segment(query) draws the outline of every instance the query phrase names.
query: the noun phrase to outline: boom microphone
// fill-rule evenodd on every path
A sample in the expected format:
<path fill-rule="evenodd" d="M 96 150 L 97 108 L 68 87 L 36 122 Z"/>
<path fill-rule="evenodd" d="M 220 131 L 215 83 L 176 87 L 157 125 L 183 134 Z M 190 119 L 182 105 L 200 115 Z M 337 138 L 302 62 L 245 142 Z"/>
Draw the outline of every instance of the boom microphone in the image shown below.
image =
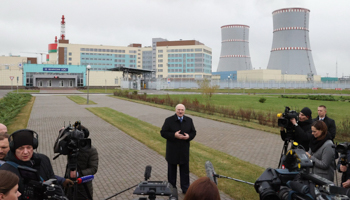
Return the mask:
<path fill-rule="evenodd" d="M 205 166 L 206 173 L 208 178 L 212 181 L 217 185 L 218 183 L 215 171 L 213 165 L 210 161 L 206 161 Z"/>
<path fill-rule="evenodd" d="M 85 176 L 82 177 L 78 178 L 77 177 L 76 183 L 78 184 L 82 184 L 93 180 L 94 179 L 94 175 L 89 175 Z"/>
<path fill-rule="evenodd" d="M 147 165 L 145 169 L 144 178 L 145 176 L 145 181 L 147 181 L 151 176 L 152 166 L 148 165 Z"/>

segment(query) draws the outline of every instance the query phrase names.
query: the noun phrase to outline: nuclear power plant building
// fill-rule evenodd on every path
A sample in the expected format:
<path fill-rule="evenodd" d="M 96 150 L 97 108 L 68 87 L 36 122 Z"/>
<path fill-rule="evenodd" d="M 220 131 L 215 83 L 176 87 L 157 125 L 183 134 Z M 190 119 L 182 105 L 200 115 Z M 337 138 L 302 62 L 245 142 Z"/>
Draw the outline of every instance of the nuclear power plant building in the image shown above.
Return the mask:
<path fill-rule="evenodd" d="M 231 71 L 244 70 L 251 70 L 252 68 L 251 60 L 249 52 L 249 26 L 245 25 L 235 24 L 230 25 L 225 25 L 221 27 L 222 42 L 220 58 L 218 67 L 217 72 Z"/>
<path fill-rule="evenodd" d="M 273 11 L 273 42 L 269 61 L 267 69 L 276 69 L 281 70 L 282 74 L 316 75 L 316 70 L 314 64 L 310 45 L 309 34 L 309 16 L 310 10 L 303 8 L 286 8 Z"/>

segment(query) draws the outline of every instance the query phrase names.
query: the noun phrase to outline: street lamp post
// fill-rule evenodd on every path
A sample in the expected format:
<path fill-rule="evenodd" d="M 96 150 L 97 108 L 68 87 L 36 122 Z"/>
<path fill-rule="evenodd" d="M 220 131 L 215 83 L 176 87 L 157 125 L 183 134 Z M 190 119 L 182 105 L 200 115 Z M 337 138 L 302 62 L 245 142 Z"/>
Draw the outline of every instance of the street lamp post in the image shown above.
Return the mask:
<path fill-rule="evenodd" d="M 88 75 L 88 82 L 87 95 L 87 104 L 89 104 L 89 75 L 91 67 L 90 65 L 87 65 Z"/>
<path fill-rule="evenodd" d="M 22 82 L 23 80 L 23 63 L 19 63 L 18 68 L 19 66 L 19 68 L 22 72 Z M 19 77 L 17 77 L 17 95 L 18 93 L 18 87 Z M 23 81 L 22 84 L 23 86 Z"/>

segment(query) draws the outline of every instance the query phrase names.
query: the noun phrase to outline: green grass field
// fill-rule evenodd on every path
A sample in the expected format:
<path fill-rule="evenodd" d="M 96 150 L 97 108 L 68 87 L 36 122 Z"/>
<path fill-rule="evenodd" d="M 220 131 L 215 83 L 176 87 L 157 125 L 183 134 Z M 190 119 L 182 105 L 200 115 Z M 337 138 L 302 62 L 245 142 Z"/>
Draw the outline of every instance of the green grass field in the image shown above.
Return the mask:
<path fill-rule="evenodd" d="M 87 99 L 83 97 L 75 95 L 73 96 L 67 96 L 67 98 L 71 100 L 80 105 L 87 105 Z M 90 100 L 89 101 L 89 105 L 96 104 L 96 103 Z"/>
<path fill-rule="evenodd" d="M 317 109 L 319 105 L 325 105 L 327 108 L 327 115 L 335 120 L 339 122 L 346 118 L 349 118 L 350 113 L 346 111 L 350 109 L 350 102 L 332 101 L 323 101 L 315 100 L 299 99 L 295 99 L 279 98 L 279 95 L 234 95 L 216 94 L 211 97 L 210 103 L 219 106 L 225 106 L 237 109 L 241 108 L 246 109 L 253 109 L 257 111 L 269 112 L 278 113 L 284 112 L 285 106 L 288 106 L 295 110 L 300 111 L 304 107 L 309 107 L 312 111 L 312 116 L 313 118 L 317 117 Z M 180 102 L 185 97 L 189 99 L 193 100 L 197 98 L 199 102 L 204 103 L 206 102 L 202 95 L 198 94 L 199 95 L 171 95 L 172 98 L 179 98 Z M 259 100 L 262 97 L 266 98 L 265 103 L 260 103 Z M 165 97 L 165 95 L 147 95 L 152 96 Z"/>

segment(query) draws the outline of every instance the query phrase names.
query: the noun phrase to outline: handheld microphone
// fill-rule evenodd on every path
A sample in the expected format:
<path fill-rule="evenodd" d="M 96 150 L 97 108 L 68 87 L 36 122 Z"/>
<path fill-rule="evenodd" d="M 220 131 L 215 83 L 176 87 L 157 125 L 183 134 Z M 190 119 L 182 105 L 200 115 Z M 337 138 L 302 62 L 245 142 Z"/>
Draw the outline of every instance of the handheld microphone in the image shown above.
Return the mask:
<path fill-rule="evenodd" d="M 147 181 L 151 176 L 152 166 L 148 165 L 147 165 L 145 169 L 144 178 L 145 176 L 145 181 Z"/>
<path fill-rule="evenodd" d="M 82 184 L 93 180 L 94 179 L 94 175 L 89 175 L 85 176 L 78 178 L 77 179 L 75 182 L 78 184 Z"/>

